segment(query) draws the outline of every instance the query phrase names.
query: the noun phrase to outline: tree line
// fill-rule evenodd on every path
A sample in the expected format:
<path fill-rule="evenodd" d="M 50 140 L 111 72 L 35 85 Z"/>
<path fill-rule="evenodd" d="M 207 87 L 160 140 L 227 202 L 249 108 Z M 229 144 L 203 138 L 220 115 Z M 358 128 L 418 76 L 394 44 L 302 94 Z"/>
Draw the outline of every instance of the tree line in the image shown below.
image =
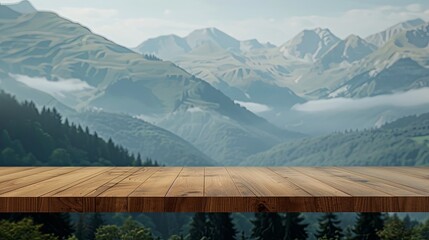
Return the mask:
<path fill-rule="evenodd" d="M 305 239 L 330 240 L 420 240 L 429 239 L 429 221 L 421 222 L 411 220 L 409 216 L 402 218 L 395 214 L 373 213 L 358 213 L 354 226 L 349 226 L 344 229 L 340 227 L 340 221 L 335 213 L 324 213 L 318 220 L 318 230 L 314 233 L 310 233 L 306 230 L 308 226 L 302 214 L 298 213 L 255 213 L 254 218 L 250 220 L 252 224 L 251 235 L 247 236 L 244 232 L 238 232 L 230 213 L 195 213 L 189 224 L 189 230 L 187 234 L 179 234 L 170 236 L 167 240 L 298 240 Z M 153 235 L 150 229 L 129 217 L 120 225 L 106 224 L 100 213 L 80 214 L 75 225 L 71 224 L 69 214 L 0 214 L 0 239 L 7 240 L 41 239 L 56 240 L 62 239 L 73 240 L 155 240 L 162 239 Z"/>
<path fill-rule="evenodd" d="M 106 141 L 99 137 L 95 132 L 91 133 L 89 129 L 70 123 L 67 119 L 63 120 L 61 116 L 55 109 L 43 108 L 39 111 L 33 102 L 27 102 L 19 103 L 14 97 L 0 91 L 0 166 L 114 166 L 142 166 L 140 165 L 152 166 L 158 164 L 150 159 L 142 160 L 140 155 L 135 156 L 131 154 L 124 148 L 116 144 L 110 139 Z"/>
<path fill-rule="evenodd" d="M 316 166 L 320 165 L 331 166 L 410 166 L 429 165 L 429 113 L 416 116 L 410 116 L 402 118 L 378 128 L 362 130 L 347 130 L 343 132 L 337 132 L 322 136 L 309 137 L 294 141 L 290 141 L 276 146 L 269 150 L 249 157 L 247 164 L 266 165 L 301 165 Z M 420 137 L 423 141 L 417 141 Z"/>

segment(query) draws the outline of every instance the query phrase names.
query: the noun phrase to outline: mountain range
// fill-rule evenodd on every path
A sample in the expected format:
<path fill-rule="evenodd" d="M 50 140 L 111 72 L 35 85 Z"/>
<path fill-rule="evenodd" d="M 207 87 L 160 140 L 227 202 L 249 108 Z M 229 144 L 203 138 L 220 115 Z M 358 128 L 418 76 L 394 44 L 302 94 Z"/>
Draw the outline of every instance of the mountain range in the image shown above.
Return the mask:
<path fill-rule="evenodd" d="M 0 68 L 6 79 L 18 81 L 31 88 L 47 92 L 57 100 L 71 108 L 83 111 L 94 109 L 112 113 L 123 114 L 147 120 L 176 134 L 181 138 L 193 144 L 205 154 L 222 164 L 232 164 L 251 154 L 267 149 L 276 144 L 302 135 L 278 128 L 265 120 L 235 103 L 221 92 L 206 82 L 190 74 L 172 62 L 155 60 L 150 60 L 122 46 L 118 45 L 80 25 L 65 19 L 52 12 L 37 12 L 22 14 L 12 10 L 8 6 L 1 5 L 0 10 L 15 13 L 6 18 L 0 17 L 0 59 Z M 192 47 L 201 45 L 197 38 L 191 38 Z M 225 41 L 223 47 L 234 43 Z"/>
<path fill-rule="evenodd" d="M 415 28 L 421 25 L 425 24 L 425 21 L 419 18 L 415 19 L 412 19 L 408 21 L 402 22 L 390 27 L 383 31 L 376 33 L 365 38 L 366 41 L 378 47 L 381 47 L 393 37 L 397 34 L 405 30 L 407 30 Z"/>
<path fill-rule="evenodd" d="M 295 111 L 292 107 L 313 100 L 345 97 L 350 98 L 362 98 L 396 93 L 426 87 L 428 79 L 427 75 L 428 61 L 426 23 L 423 19 L 411 19 L 364 38 L 356 35 L 351 35 L 341 40 L 328 29 L 318 28 L 310 30 L 304 30 L 280 46 L 267 46 L 255 40 L 241 41 L 214 28 L 196 30 L 183 38 L 176 36 L 174 38 L 187 47 L 178 52 L 165 50 L 170 45 L 162 40 L 169 36 L 163 36 L 145 41 L 133 50 L 146 54 L 154 54 L 160 57 L 174 62 L 196 76 L 204 79 L 241 105 L 247 107 L 256 113 L 281 127 L 287 127 L 297 131 L 305 131 L 312 128 L 313 119 L 325 118 L 327 122 L 347 122 L 337 117 L 337 113 L 328 113 L 304 115 Z M 367 122 L 375 123 L 386 117 L 385 113 L 374 114 L 373 110 L 358 113 L 365 116 L 361 122 L 351 121 L 349 125 L 339 124 L 337 129 L 326 128 L 326 133 L 332 130 L 343 130 L 347 128 L 361 128 L 368 127 Z M 402 112 L 410 113 L 404 109 L 397 109 L 388 114 L 396 118 L 403 116 Z M 199 45 L 187 44 L 191 36 Z M 253 42 L 252 47 L 244 48 L 244 42 Z"/>
<path fill-rule="evenodd" d="M 410 49 L 394 49 L 398 56 L 394 57 L 386 53 L 386 49 L 391 48 L 390 43 L 405 40 L 395 40 L 406 31 L 413 31 L 428 24 L 421 19 L 414 19 L 397 24 L 380 32 L 364 38 L 356 35 L 351 35 L 342 40 L 327 29 L 318 28 L 310 30 L 304 30 L 290 40 L 279 46 L 262 44 L 256 40 L 241 41 L 215 28 L 199 29 L 182 38 L 175 35 L 162 36 L 145 41 L 133 50 L 141 53 L 154 54 L 164 59 L 170 60 L 199 77 L 206 80 L 214 86 L 223 91 L 231 98 L 241 101 L 258 102 L 258 98 L 254 99 L 251 94 L 247 93 L 249 87 L 256 82 L 278 88 L 288 88 L 304 99 L 327 96 L 338 87 L 363 72 L 374 70 L 374 64 L 378 72 L 402 58 L 409 57 L 413 59 L 417 57 L 409 53 Z M 410 33 L 410 36 L 404 41 L 418 41 L 422 47 L 426 46 L 424 40 L 418 40 L 427 38 L 424 34 Z M 291 108 L 296 100 L 283 104 Z M 426 62 L 418 61 L 423 66 L 427 66 Z M 269 100 L 271 96 L 267 94 L 264 98 Z M 251 47 L 243 47 L 251 44 Z M 382 59 L 387 57 L 391 59 Z"/>
<path fill-rule="evenodd" d="M 197 29 L 183 38 L 173 34 L 146 40 L 133 50 L 119 45 L 81 25 L 63 18 L 54 13 L 38 11 L 26 0 L 18 4 L 0 6 L 0 88 L 23 100 L 33 100 L 37 105 L 55 107 L 67 118 L 98 132 L 105 139 L 111 138 L 131 151 L 156 160 L 167 165 L 224 165 L 253 164 L 253 156 L 264 157 L 298 143 L 305 146 L 304 134 L 317 135 L 348 129 L 360 129 L 377 127 L 406 115 L 424 113 L 429 105 L 424 99 L 413 105 L 389 104 L 374 104 L 381 99 L 391 99 L 406 92 L 427 87 L 429 83 L 429 65 L 428 56 L 429 30 L 428 23 L 421 19 L 409 20 L 367 37 L 351 35 L 342 40 L 328 29 L 320 28 L 303 31 L 293 38 L 278 46 L 253 39 L 238 40 L 216 28 Z M 342 136 L 333 135 L 333 142 L 342 140 Z M 361 102 L 365 107 L 356 107 Z"/>

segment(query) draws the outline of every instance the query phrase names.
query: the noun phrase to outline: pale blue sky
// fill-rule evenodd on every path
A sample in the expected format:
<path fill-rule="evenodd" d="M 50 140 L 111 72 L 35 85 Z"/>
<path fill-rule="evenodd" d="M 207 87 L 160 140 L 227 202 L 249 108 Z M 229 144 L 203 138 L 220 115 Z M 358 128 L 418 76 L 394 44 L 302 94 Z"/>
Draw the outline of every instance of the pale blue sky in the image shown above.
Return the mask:
<path fill-rule="evenodd" d="M 263 42 L 269 41 L 276 44 L 282 44 L 302 30 L 317 27 L 325 27 L 330 28 L 332 32 L 342 38 L 353 33 L 363 37 L 383 29 L 398 22 L 418 17 L 429 20 L 429 1 L 391 0 L 271 0 L 183 0 L 179 1 L 151 0 L 30 0 L 37 9 L 54 11 L 62 16 L 82 24 L 116 42 L 129 47 L 134 47 L 144 40 L 161 35 L 174 33 L 182 37 L 197 28 L 216 27 L 240 40 L 255 38 Z M 7 3 L 16 2 L 16 0 L 0 0 L 1 3 Z"/>

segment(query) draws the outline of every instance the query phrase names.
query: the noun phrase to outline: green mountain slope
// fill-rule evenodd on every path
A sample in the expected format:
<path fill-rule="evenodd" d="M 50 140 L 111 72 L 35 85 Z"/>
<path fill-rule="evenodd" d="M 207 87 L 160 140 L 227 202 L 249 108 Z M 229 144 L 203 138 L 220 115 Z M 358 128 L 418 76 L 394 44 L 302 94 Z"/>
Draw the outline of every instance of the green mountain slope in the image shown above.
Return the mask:
<path fill-rule="evenodd" d="M 0 69 L 18 79 L 23 75 L 29 76 L 28 81 L 36 80 L 51 84 L 55 83 L 59 85 L 71 80 L 88 86 L 85 90 L 65 93 L 67 100 L 73 99 L 73 101 L 64 101 L 79 109 L 91 108 L 95 107 L 107 112 L 123 113 L 135 116 L 137 115 L 173 132 L 193 144 L 199 131 L 179 131 L 181 122 L 205 126 L 200 120 L 192 117 L 188 110 L 198 108 L 208 112 L 212 122 L 222 120 L 219 124 L 227 125 L 231 130 L 243 125 L 247 131 L 238 136 L 232 131 L 220 132 L 218 128 L 210 128 L 211 142 L 205 146 L 213 146 L 221 141 L 234 142 L 241 142 L 250 137 L 257 139 L 264 150 L 276 144 L 299 135 L 278 128 L 235 103 L 209 84 L 191 75 L 172 63 L 156 60 L 149 60 L 145 57 L 93 33 L 85 27 L 62 18 L 53 13 L 38 12 L 19 16 L 16 20 L 0 19 Z M 208 155 L 212 158 L 220 162 L 235 155 L 236 151 L 240 153 L 240 157 L 233 158 L 232 162 L 236 162 L 253 153 L 253 146 L 241 147 L 227 144 L 223 150 L 224 155 Z M 165 119 L 169 119 L 174 115 L 178 116 L 166 126 Z M 212 150 L 199 148 L 203 153 L 210 154 Z M 276 141 L 267 141 L 266 136 Z"/>
<path fill-rule="evenodd" d="M 265 152 L 253 155 L 242 164 L 247 165 L 272 165 L 276 166 L 285 165 L 312 165 L 319 166 L 326 165 L 343 166 L 366 165 L 394 166 L 411 165 L 429 165 L 429 147 L 428 143 L 429 131 L 429 113 L 418 116 L 406 117 L 385 125 L 378 129 L 359 131 L 353 131 L 342 133 L 336 133 L 324 136 L 305 139 L 298 141 L 280 144 Z"/>
<path fill-rule="evenodd" d="M 179 137 L 168 131 L 138 119 L 125 115 L 108 113 L 104 112 L 87 111 L 87 112 L 72 114 L 67 116 L 71 121 L 76 122 L 88 127 L 92 130 L 96 131 L 102 138 L 111 138 L 117 143 L 127 147 L 131 152 L 142 154 L 142 156 L 157 160 L 168 166 L 204 166 L 217 165 L 214 161 L 197 149 L 192 145 Z"/>
<path fill-rule="evenodd" d="M 110 140 L 106 142 L 95 134 L 90 133 L 88 129 L 84 129 L 78 126 L 62 121 L 62 117 L 55 110 L 45 109 L 39 112 L 33 102 L 26 102 L 21 104 L 12 97 L 4 92 L 0 92 L 0 139 L 0 165 L 5 166 L 31 166 L 40 165 L 63 166 L 75 166 L 108 165 L 123 166 L 140 165 L 143 163 L 139 159 L 132 156 L 123 148 L 115 144 Z"/>
<path fill-rule="evenodd" d="M 88 126 L 91 131 L 96 131 L 102 138 L 107 139 L 111 138 L 117 143 L 128 148 L 132 153 L 140 153 L 143 158 L 148 158 L 155 159 L 166 165 L 215 165 L 214 161 L 198 150 L 194 146 L 172 133 L 146 122 L 124 114 L 115 114 L 98 111 L 88 111 L 80 113 L 66 106 L 47 93 L 39 91 L 8 77 L 4 77 L 1 81 L 0 88 L 13 95 L 20 101 L 33 101 L 39 108 L 43 107 L 56 108 L 65 117 L 70 121 L 84 126 Z"/>

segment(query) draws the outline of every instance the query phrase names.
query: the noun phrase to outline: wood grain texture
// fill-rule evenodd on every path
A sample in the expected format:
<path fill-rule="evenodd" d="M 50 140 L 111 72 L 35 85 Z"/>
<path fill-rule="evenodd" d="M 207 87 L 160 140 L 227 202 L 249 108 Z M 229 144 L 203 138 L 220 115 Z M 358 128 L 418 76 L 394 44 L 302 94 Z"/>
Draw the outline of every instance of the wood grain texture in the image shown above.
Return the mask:
<path fill-rule="evenodd" d="M 128 167 L 0 167 L 0 212 L 265 212 L 429 212 L 429 167 L 399 167 L 281 167 Z"/>

